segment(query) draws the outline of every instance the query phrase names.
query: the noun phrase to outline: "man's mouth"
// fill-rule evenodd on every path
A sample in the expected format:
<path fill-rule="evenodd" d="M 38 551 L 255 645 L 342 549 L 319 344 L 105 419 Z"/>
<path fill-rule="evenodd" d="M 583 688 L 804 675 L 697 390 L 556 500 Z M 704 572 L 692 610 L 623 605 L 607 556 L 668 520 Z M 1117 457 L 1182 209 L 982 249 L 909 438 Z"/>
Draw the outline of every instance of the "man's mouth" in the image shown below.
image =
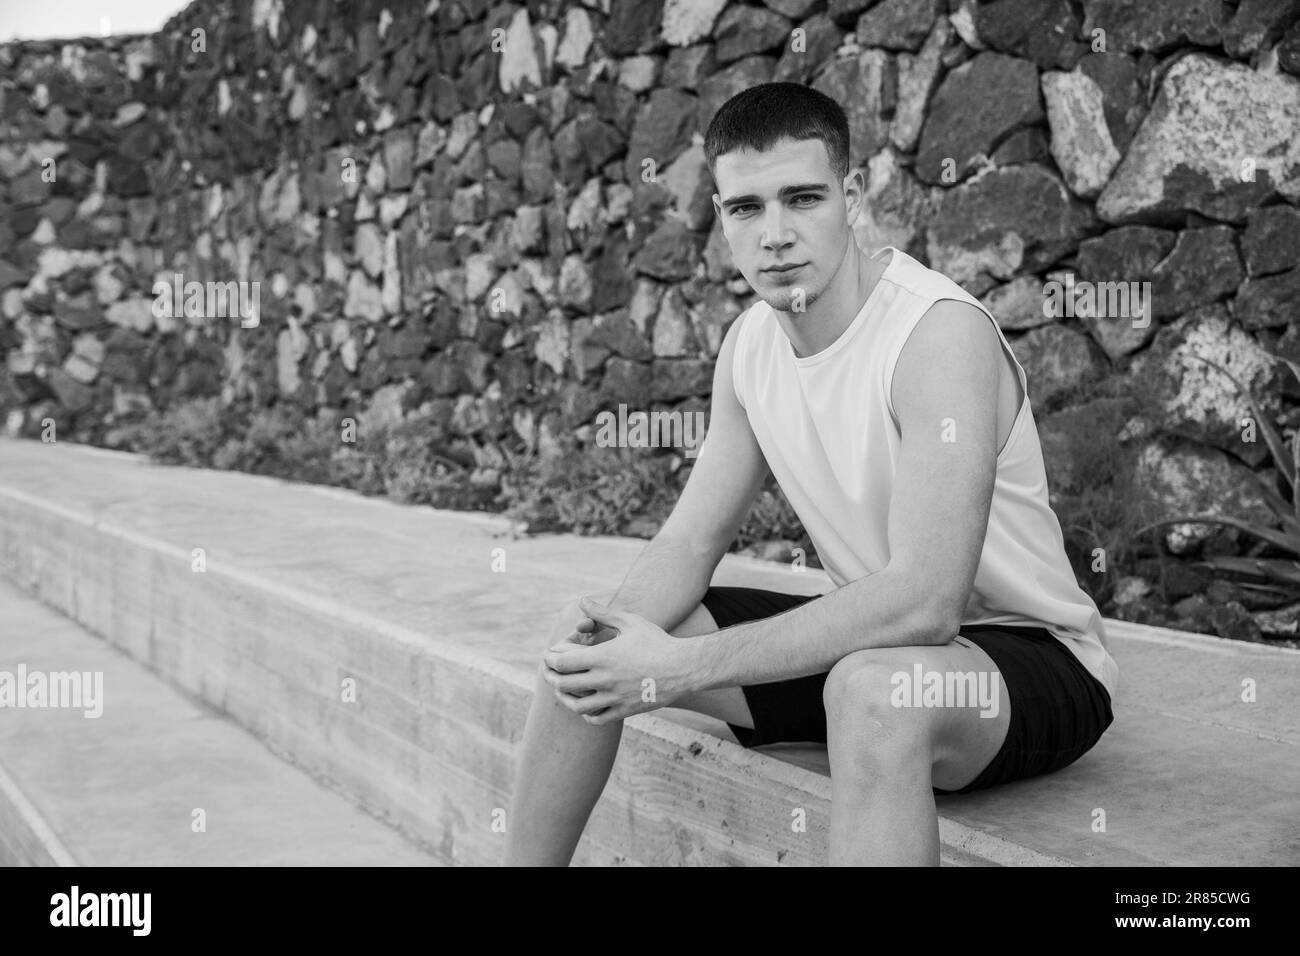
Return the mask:
<path fill-rule="evenodd" d="M 781 266 L 772 267 L 762 270 L 763 272 L 780 274 L 783 273 L 790 272 L 803 267 L 806 263 L 800 264 L 792 264 Z"/>

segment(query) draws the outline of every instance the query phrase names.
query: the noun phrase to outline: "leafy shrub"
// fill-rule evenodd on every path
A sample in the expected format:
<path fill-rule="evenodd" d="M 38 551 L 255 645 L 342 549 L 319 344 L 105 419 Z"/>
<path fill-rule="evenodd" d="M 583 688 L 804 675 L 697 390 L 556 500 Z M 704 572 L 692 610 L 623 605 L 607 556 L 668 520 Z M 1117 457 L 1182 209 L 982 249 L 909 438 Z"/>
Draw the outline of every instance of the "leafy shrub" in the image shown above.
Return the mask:
<path fill-rule="evenodd" d="M 1288 442 L 1264 413 L 1262 406 L 1252 391 L 1220 365 L 1202 356 L 1190 356 L 1213 368 L 1229 379 L 1246 399 L 1286 488 L 1289 500 L 1256 476 L 1260 491 L 1274 518 L 1273 526 L 1243 521 L 1228 515 L 1206 516 L 1179 516 L 1150 524 L 1140 530 L 1144 532 L 1182 523 L 1213 524 L 1237 529 L 1265 544 L 1273 555 L 1230 556 L 1220 555 L 1207 556 L 1199 565 L 1244 581 L 1246 586 L 1257 588 L 1266 593 L 1285 594 L 1290 601 L 1300 599 L 1300 496 L 1297 492 L 1297 484 L 1300 480 L 1300 432 L 1292 434 Z M 1300 382 L 1300 365 L 1288 359 L 1282 359 L 1296 379 Z"/>
<path fill-rule="evenodd" d="M 123 427 L 122 432 L 125 448 L 147 454 L 159 463 L 212 468 L 216 454 L 232 432 L 242 427 L 242 422 L 231 421 L 239 416 L 233 410 L 223 407 L 218 397 L 192 400 L 172 407 L 163 412 L 150 411 L 143 420 Z"/>
<path fill-rule="evenodd" d="M 1123 442 L 1116 439 L 1139 407 L 1136 397 L 1126 391 L 1106 397 L 1120 398 L 1118 402 L 1097 402 L 1089 407 L 1089 414 L 1076 416 L 1070 436 L 1070 444 L 1087 452 L 1071 457 L 1071 485 L 1051 485 L 1051 505 L 1061 527 L 1065 550 L 1077 579 L 1099 606 L 1109 601 L 1120 575 L 1113 573 L 1100 574 L 1093 570 L 1094 549 L 1104 549 L 1107 571 L 1132 566 L 1139 555 L 1151 549 L 1139 532 L 1150 516 L 1150 503 L 1137 487 L 1138 442 Z M 1121 380 L 1113 385 L 1124 390 L 1125 384 Z"/>
<path fill-rule="evenodd" d="M 529 532 L 568 531 L 590 535 L 623 533 L 631 524 L 662 526 L 680 493 L 679 479 L 670 472 L 670 456 L 654 454 L 642 449 L 595 447 L 568 441 L 554 454 L 515 458 L 509 471 L 502 478 L 503 498 L 509 518 L 526 523 Z"/>

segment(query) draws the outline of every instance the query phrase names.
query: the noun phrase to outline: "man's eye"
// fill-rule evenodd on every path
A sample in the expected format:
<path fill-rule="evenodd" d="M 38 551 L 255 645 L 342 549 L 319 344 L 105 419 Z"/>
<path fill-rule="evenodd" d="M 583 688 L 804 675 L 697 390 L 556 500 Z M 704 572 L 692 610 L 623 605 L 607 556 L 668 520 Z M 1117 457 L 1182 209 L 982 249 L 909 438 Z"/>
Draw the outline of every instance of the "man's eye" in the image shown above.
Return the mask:
<path fill-rule="evenodd" d="M 738 215 L 744 211 L 753 208 L 757 208 L 752 204 L 746 204 L 733 207 L 731 211 L 733 215 Z M 804 200 L 808 200 L 812 203 L 815 203 L 821 198 L 813 194 L 803 194 L 803 195 L 795 197 L 795 201 Z"/>

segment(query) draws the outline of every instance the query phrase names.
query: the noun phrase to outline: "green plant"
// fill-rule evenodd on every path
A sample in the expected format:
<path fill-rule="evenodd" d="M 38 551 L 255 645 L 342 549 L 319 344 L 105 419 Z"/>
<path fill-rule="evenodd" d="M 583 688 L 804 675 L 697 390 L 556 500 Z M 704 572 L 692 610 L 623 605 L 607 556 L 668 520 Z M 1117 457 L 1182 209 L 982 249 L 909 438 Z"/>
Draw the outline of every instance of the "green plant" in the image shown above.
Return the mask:
<path fill-rule="evenodd" d="M 1060 526 L 1066 555 L 1081 585 L 1100 606 L 1110 601 L 1118 575 L 1099 573 L 1094 563 L 1099 549 L 1109 567 L 1128 567 L 1134 562 L 1141 543 L 1136 530 L 1149 518 L 1150 504 L 1135 489 L 1137 454 L 1134 443 L 1115 439 L 1142 408 L 1142 401 L 1126 379 L 1117 377 L 1106 383 L 1086 410 L 1069 416 L 1069 429 L 1054 450 L 1063 458 L 1047 462 L 1050 492 L 1050 504 Z"/>
<path fill-rule="evenodd" d="M 581 534 L 621 534 L 633 520 L 663 523 L 675 503 L 679 490 L 677 478 L 669 471 L 670 458 L 637 449 L 592 447 L 568 440 L 560 450 L 552 454 L 516 458 L 502 478 L 502 495 L 508 517 L 525 523 L 529 532 L 570 531 Z"/>
<path fill-rule="evenodd" d="M 807 536 L 801 521 L 778 484 L 769 477 L 738 530 L 733 548 L 739 550 L 761 542 L 776 539 L 804 542 Z"/>
<path fill-rule="evenodd" d="M 173 406 L 163 411 L 149 411 L 144 420 L 122 427 L 125 448 L 147 454 L 156 462 L 197 467 L 211 467 L 216 453 L 241 424 L 239 413 L 234 409 L 224 407 L 218 397 L 196 399 Z"/>
<path fill-rule="evenodd" d="M 1254 476 L 1264 500 L 1278 523 L 1276 528 L 1223 515 L 1178 516 L 1151 523 L 1138 530 L 1142 533 L 1175 524 L 1212 524 L 1233 528 L 1251 536 L 1282 552 L 1286 557 L 1209 555 L 1198 563 L 1202 566 L 1240 576 L 1244 587 L 1271 594 L 1300 593 L 1300 497 L 1296 492 L 1297 473 L 1300 469 L 1300 441 L 1293 435 L 1289 446 L 1265 415 L 1254 394 L 1229 372 L 1216 363 L 1201 356 L 1192 357 L 1210 366 L 1228 378 L 1246 399 L 1291 497 L 1290 503 L 1258 476 Z M 1300 381 L 1300 365 L 1286 358 L 1282 358 L 1294 376 Z"/>

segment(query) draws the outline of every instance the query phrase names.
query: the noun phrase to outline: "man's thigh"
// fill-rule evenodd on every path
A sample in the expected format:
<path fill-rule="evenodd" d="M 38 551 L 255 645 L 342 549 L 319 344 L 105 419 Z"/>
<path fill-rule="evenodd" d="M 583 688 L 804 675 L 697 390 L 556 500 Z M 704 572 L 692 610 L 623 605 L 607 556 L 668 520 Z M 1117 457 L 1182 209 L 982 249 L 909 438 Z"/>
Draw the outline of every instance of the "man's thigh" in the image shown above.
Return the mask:
<path fill-rule="evenodd" d="M 752 729 L 755 724 L 741 687 L 736 686 L 700 691 L 679 698 L 670 706 L 705 714 L 728 723 Z M 713 633 L 719 629 L 709 610 L 702 604 L 696 607 L 679 626 L 670 631 L 671 636 L 687 639 Z"/>

